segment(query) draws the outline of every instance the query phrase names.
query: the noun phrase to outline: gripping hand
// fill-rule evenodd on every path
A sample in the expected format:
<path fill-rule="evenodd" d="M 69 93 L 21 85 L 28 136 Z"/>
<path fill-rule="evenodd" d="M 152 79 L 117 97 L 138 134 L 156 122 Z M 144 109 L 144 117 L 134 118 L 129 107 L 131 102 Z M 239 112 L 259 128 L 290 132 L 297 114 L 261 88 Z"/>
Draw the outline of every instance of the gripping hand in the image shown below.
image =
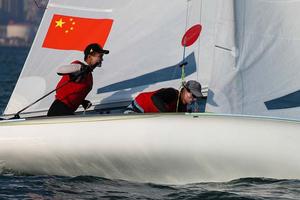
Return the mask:
<path fill-rule="evenodd" d="M 83 100 L 82 104 L 81 105 L 83 106 L 84 110 L 85 110 L 89 109 L 92 105 L 92 103 L 91 102 L 87 100 Z"/>

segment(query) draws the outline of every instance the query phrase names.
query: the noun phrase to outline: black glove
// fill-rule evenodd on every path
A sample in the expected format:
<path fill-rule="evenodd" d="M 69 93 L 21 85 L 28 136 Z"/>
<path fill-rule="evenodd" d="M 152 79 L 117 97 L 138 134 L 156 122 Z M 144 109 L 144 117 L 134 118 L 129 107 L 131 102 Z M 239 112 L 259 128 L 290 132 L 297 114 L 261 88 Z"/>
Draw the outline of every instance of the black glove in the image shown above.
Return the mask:
<path fill-rule="evenodd" d="M 91 102 L 87 100 L 82 100 L 84 101 L 80 104 L 83 106 L 84 110 L 86 110 L 92 106 L 92 103 Z"/>

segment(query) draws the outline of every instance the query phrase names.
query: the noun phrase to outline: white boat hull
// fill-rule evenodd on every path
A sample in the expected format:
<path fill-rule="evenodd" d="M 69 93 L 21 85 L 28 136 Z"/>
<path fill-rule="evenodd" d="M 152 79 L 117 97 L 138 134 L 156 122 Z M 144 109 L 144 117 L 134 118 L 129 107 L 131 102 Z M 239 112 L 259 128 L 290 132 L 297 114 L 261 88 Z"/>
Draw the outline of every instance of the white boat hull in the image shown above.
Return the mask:
<path fill-rule="evenodd" d="M 298 122 L 261 118 L 221 116 L 202 114 L 187 115 L 183 114 L 167 115 L 136 115 L 75 117 L 13 121 L 0 123 L 0 167 L 24 173 L 72 176 L 88 175 L 142 182 L 181 184 L 206 181 L 225 181 L 245 177 L 259 177 L 300 179 L 300 132 L 300 123 Z"/>

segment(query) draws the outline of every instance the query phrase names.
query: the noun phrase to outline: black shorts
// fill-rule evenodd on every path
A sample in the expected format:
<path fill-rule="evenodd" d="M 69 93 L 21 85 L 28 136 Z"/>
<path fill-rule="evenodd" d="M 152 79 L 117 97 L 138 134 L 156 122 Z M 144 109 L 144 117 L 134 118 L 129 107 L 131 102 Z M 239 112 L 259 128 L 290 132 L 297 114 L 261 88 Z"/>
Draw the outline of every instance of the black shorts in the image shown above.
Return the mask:
<path fill-rule="evenodd" d="M 70 115 L 74 115 L 74 111 L 71 109 L 65 104 L 59 100 L 56 99 L 52 104 L 49 109 L 47 115 L 48 116 L 61 116 Z"/>

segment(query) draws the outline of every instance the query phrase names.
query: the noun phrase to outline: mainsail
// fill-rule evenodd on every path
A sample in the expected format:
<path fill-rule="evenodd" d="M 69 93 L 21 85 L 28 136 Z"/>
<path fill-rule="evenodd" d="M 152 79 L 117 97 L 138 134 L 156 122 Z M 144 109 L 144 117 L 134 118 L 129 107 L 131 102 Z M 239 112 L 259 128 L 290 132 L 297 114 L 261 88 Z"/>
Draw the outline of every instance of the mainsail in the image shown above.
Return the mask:
<path fill-rule="evenodd" d="M 300 62 L 300 23 L 298 19 L 300 5 L 300 1 L 263 0 L 241 0 L 231 1 L 227 0 L 222 2 L 223 4 L 222 9 L 218 18 L 216 44 L 213 70 L 208 98 L 207 110 L 213 112 L 222 113 L 271 116 L 276 117 L 300 119 L 300 72 L 299 68 Z"/>
<path fill-rule="evenodd" d="M 178 88 L 180 84 L 181 70 L 179 66 L 183 58 L 183 47 L 181 43 L 182 37 L 187 29 L 199 23 L 204 27 L 200 37 L 192 46 L 187 47 L 185 53 L 188 64 L 186 68 L 186 78 L 198 80 L 204 87 L 208 85 L 213 61 L 212 57 L 213 53 L 215 19 L 216 13 L 216 1 L 182 0 L 155 0 L 150 2 L 145 0 L 75 0 L 50 0 L 30 52 L 16 86 L 4 114 L 13 114 L 53 89 L 56 85 L 60 77 L 56 75 L 56 68 L 78 59 L 83 60 L 82 47 L 87 38 L 95 38 L 96 26 L 86 26 L 79 23 L 80 20 L 87 21 L 112 21 L 111 29 L 101 27 L 99 36 L 105 48 L 110 50 L 110 54 L 104 57 L 103 67 L 94 71 L 94 87 L 87 98 L 97 105 L 127 101 L 131 100 L 138 92 L 165 87 L 173 87 Z M 81 28 L 85 29 L 85 34 L 71 43 L 71 47 L 63 45 L 62 35 L 57 35 L 56 40 L 60 41 L 60 45 L 50 45 L 48 40 L 49 35 L 54 34 L 52 28 L 65 28 L 69 35 Z M 54 98 L 52 95 L 26 110 L 30 112 L 43 111 L 48 109 Z M 75 27 L 67 26 L 72 18 Z M 103 34 L 107 36 L 103 39 Z"/>

